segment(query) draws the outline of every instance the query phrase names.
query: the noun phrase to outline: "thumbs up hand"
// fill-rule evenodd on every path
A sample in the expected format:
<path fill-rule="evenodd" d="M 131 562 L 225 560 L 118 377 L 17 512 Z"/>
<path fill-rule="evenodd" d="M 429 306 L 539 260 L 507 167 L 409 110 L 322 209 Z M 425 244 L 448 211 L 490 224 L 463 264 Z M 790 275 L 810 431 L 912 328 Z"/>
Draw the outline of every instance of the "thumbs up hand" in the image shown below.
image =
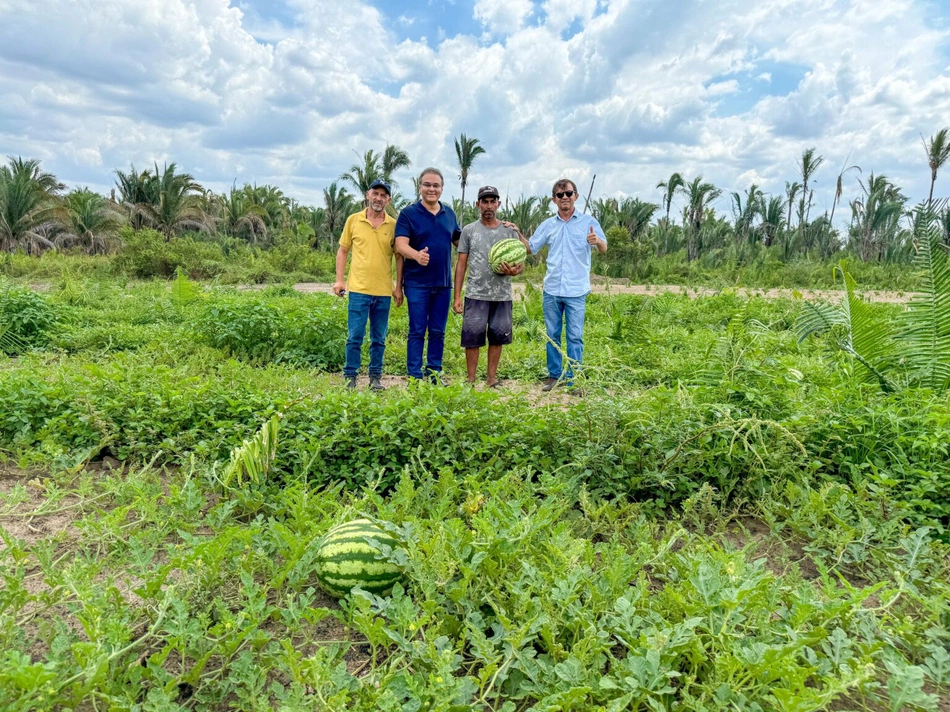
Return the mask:
<path fill-rule="evenodd" d="M 594 231 L 592 224 L 589 229 L 589 232 L 587 236 L 587 240 L 588 244 L 592 245 L 596 245 L 598 241 L 598 238 Z"/>
<path fill-rule="evenodd" d="M 421 251 L 418 251 L 415 259 L 420 266 L 425 266 L 429 263 L 430 257 L 428 253 L 428 247 L 424 247 Z"/>

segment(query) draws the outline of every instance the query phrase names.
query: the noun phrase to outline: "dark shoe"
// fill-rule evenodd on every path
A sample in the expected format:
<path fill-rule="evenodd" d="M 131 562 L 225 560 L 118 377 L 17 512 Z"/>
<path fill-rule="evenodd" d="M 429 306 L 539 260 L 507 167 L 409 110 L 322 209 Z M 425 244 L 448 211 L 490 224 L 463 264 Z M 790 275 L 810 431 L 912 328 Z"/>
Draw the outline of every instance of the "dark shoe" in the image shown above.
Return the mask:
<path fill-rule="evenodd" d="M 357 376 L 344 376 L 345 383 L 348 390 L 355 390 L 357 387 Z"/>
<path fill-rule="evenodd" d="M 486 385 L 490 389 L 498 389 L 503 388 L 503 386 L 502 381 L 498 380 L 494 382 Z"/>
<path fill-rule="evenodd" d="M 443 379 L 441 374 L 437 372 L 431 372 L 427 377 L 429 381 L 432 385 L 443 387 L 448 386 L 448 383 Z"/>
<path fill-rule="evenodd" d="M 382 391 L 387 388 L 381 383 L 381 376 L 370 376 L 369 385 L 370 390 L 375 391 Z"/>
<path fill-rule="evenodd" d="M 549 377 L 551 378 L 546 379 L 544 384 L 542 387 L 542 392 L 549 392 L 563 385 L 561 381 L 557 378 Z"/>
<path fill-rule="evenodd" d="M 583 390 L 578 387 L 569 387 L 566 392 L 571 396 L 579 398 L 583 396 Z"/>

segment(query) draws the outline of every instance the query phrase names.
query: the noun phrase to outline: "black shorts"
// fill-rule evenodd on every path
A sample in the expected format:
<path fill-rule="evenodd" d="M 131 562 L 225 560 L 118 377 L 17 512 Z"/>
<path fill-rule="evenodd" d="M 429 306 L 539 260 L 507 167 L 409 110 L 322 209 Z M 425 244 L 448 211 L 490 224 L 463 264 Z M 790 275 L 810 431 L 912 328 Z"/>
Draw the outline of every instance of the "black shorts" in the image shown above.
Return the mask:
<path fill-rule="evenodd" d="M 487 335 L 487 341 L 490 346 L 506 345 L 512 343 L 512 301 L 488 301 L 470 298 L 464 299 L 463 322 L 461 332 L 461 347 L 466 348 L 479 348 L 485 345 Z"/>

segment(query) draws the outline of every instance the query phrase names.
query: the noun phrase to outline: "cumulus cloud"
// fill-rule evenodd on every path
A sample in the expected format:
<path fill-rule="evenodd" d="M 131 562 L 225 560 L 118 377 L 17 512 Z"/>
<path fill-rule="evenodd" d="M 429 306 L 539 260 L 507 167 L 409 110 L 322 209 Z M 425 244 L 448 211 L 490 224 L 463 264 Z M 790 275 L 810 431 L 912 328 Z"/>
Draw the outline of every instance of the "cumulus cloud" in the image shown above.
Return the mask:
<path fill-rule="evenodd" d="M 863 0 L 736 0 L 726 13 L 720 4 L 691 0 L 674 3 L 658 0 L 477 0 L 457 26 L 468 28 L 433 41 L 410 39 L 400 34 L 414 19 L 404 6 L 388 14 L 364 1 L 288 0 L 271 7 L 215 0 L 85 0 L 5 0 L 0 9 L 0 153 L 36 157 L 64 180 L 108 190 L 114 168 L 174 161 L 216 190 L 234 181 L 273 182 L 305 201 L 318 202 L 322 188 L 355 162 L 357 153 L 393 142 L 408 151 L 416 167 L 432 163 L 455 175 L 453 138 L 462 132 L 479 138 L 487 153 L 476 162 L 469 181 L 509 185 L 511 192 L 546 192 L 553 179 L 567 172 L 580 184 L 597 173 L 598 191 L 660 200 L 654 185 L 675 170 L 709 179 L 727 191 L 746 189 L 751 181 L 777 193 L 795 176 L 797 156 L 811 145 L 828 159 L 816 178 L 817 191 L 832 190 L 836 169 L 846 159 L 897 181 L 913 197 L 924 195 L 929 177 L 919 139 L 946 125 L 950 110 L 948 34 L 924 0 L 897 0 L 886 7 Z M 447 195 L 458 191 L 450 177 Z"/>

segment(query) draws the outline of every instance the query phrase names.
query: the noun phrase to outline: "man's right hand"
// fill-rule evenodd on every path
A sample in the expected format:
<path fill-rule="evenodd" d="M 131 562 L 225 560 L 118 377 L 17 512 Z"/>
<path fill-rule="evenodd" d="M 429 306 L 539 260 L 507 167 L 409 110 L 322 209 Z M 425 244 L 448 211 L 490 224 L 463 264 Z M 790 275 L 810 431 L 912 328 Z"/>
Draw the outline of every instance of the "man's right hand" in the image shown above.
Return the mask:
<path fill-rule="evenodd" d="M 345 294 L 345 287 L 343 282 L 337 281 L 333 286 L 332 290 L 335 295 L 342 298 Z"/>
<path fill-rule="evenodd" d="M 463 314 L 464 309 L 463 304 L 463 300 L 461 296 L 457 296 L 454 300 L 453 305 L 453 310 L 455 313 L 460 315 Z"/>
<path fill-rule="evenodd" d="M 415 259 L 420 266 L 425 266 L 429 263 L 430 257 L 428 253 L 428 247 L 426 247 L 416 253 Z"/>

